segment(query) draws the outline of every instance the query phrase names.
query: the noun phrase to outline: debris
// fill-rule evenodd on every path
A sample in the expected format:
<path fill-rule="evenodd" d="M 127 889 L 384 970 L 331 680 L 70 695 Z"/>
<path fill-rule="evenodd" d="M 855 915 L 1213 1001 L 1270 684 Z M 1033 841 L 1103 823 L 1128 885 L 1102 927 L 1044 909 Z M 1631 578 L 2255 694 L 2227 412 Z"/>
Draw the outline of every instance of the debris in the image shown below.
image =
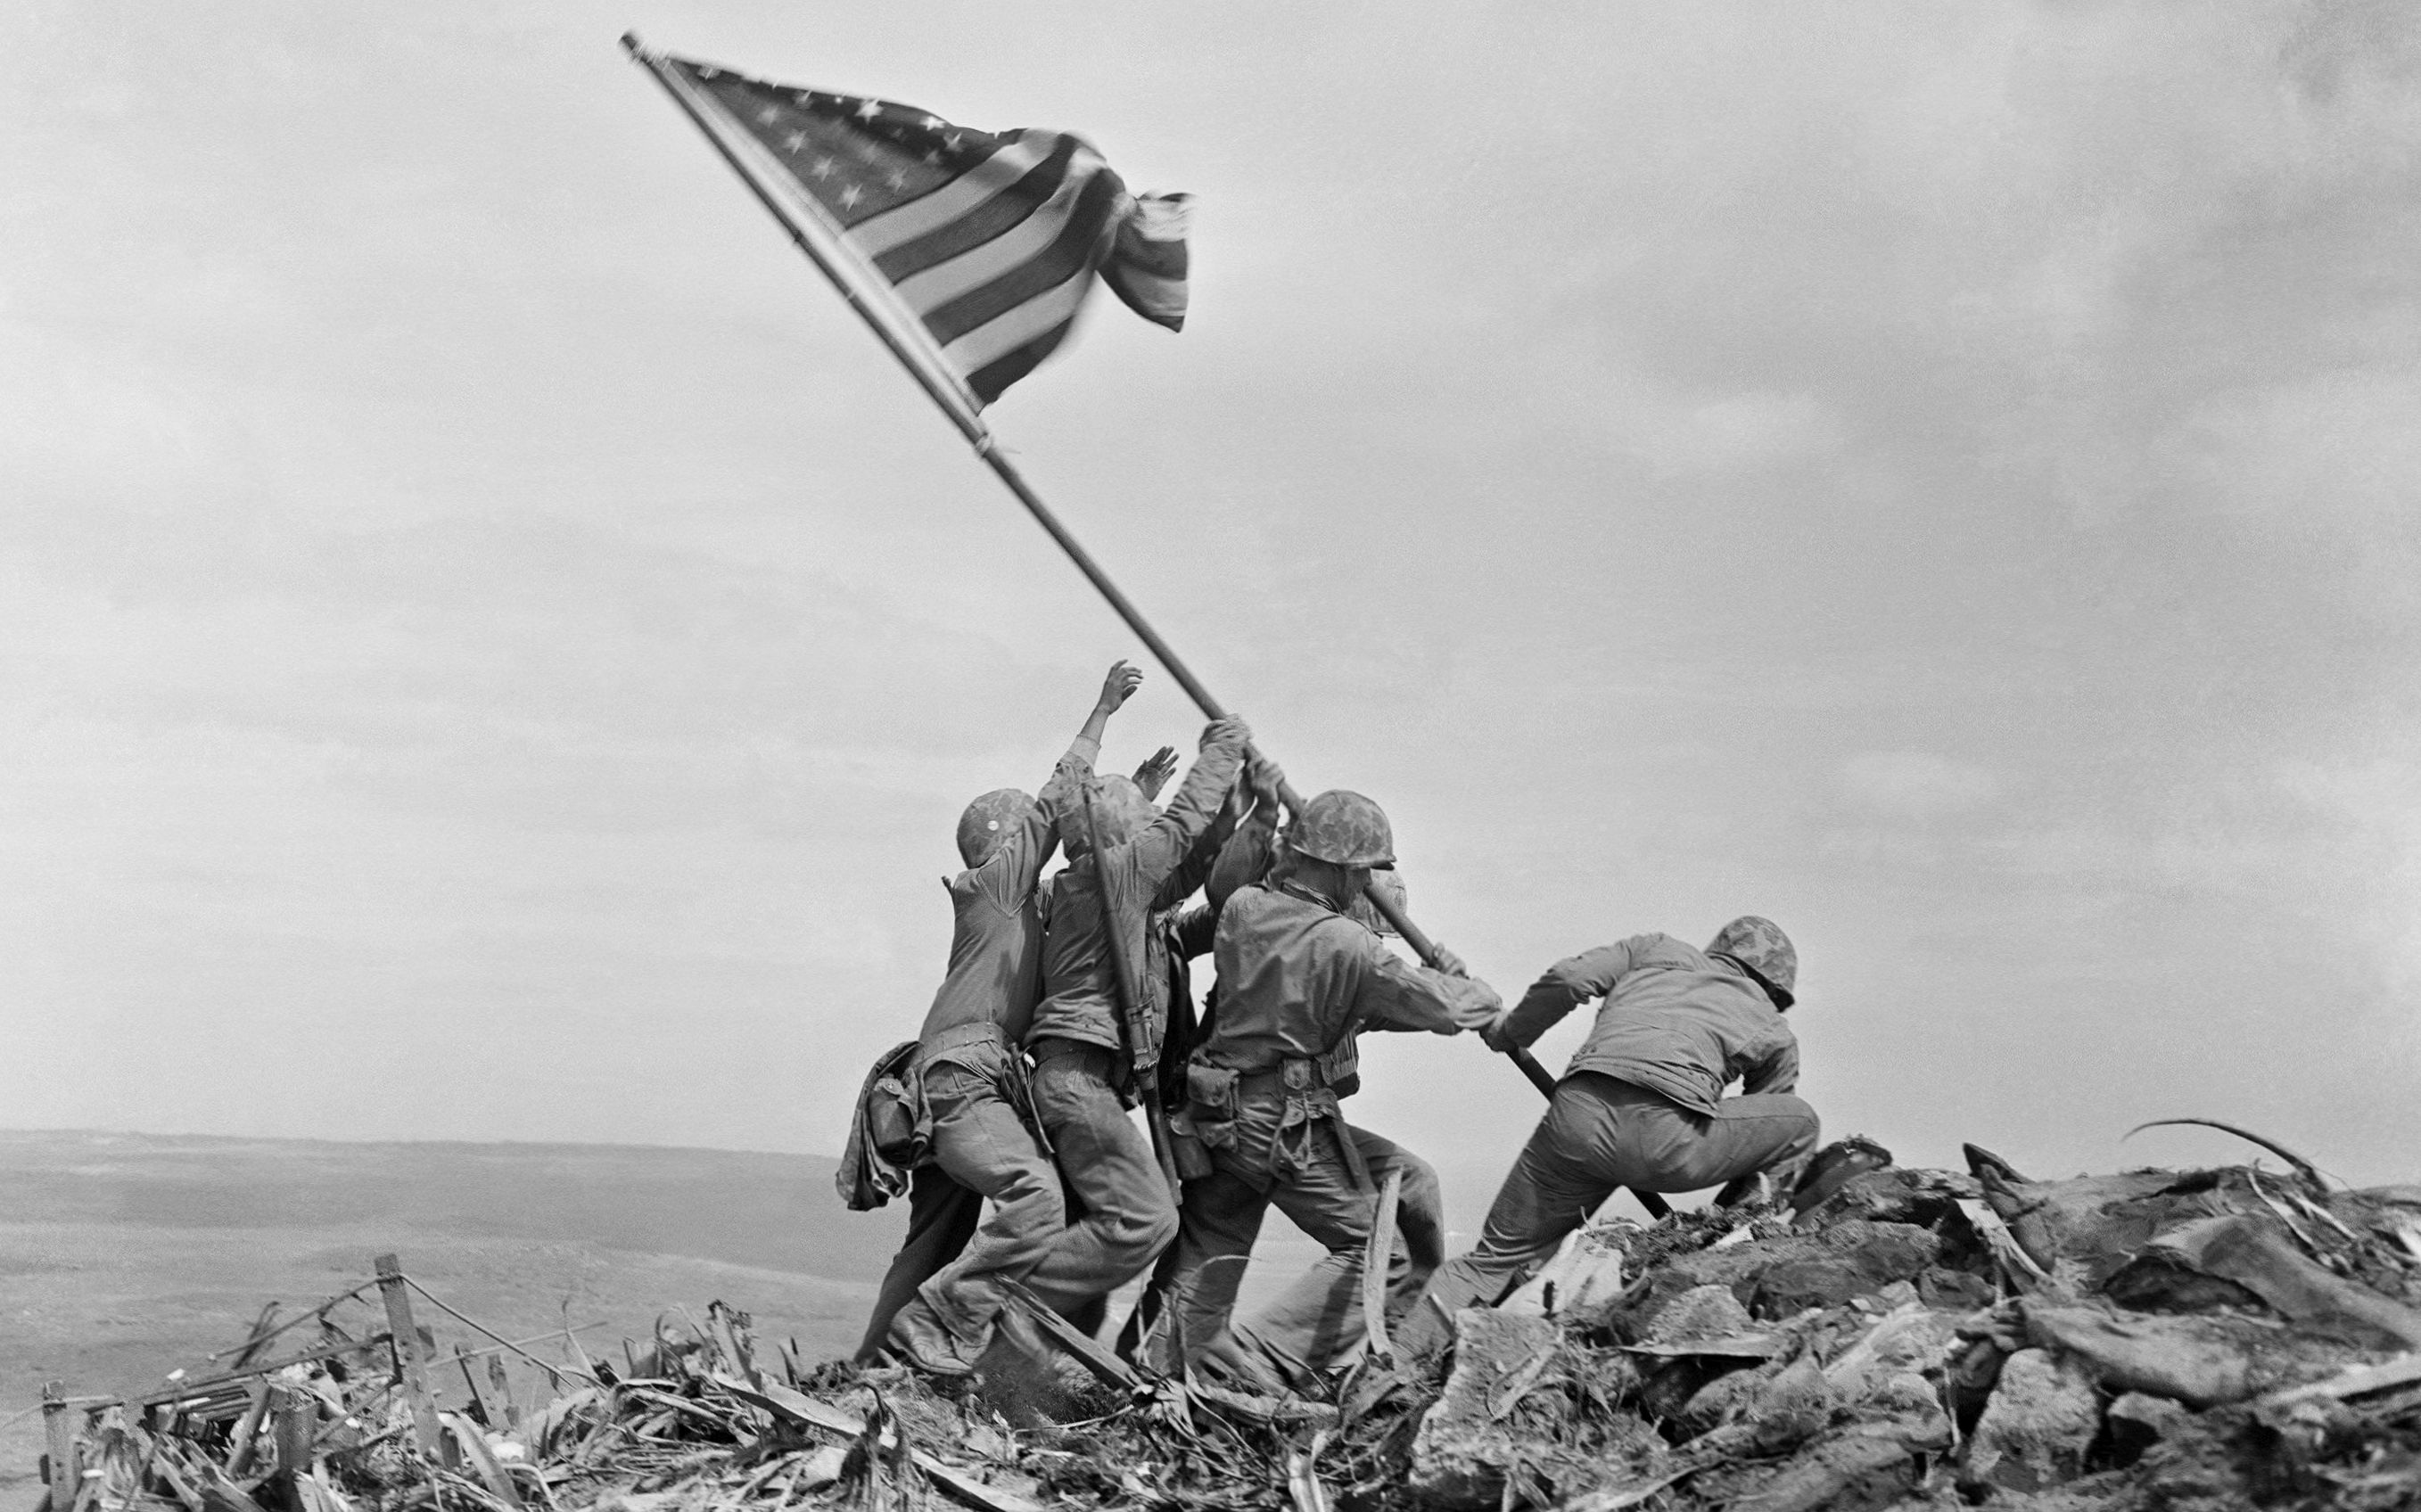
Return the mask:
<path fill-rule="evenodd" d="M 1971 1147 L 1967 1173 L 1900 1169 L 1852 1146 L 1815 1201 L 1586 1224 L 1501 1305 L 1459 1313 L 1450 1361 L 1366 1357 L 1289 1395 L 1262 1395 L 1118 1359 L 1029 1295 L 1015 1295 L 995 1348 L 971 1377 L 935 1382 L 896 1367 L 804 1366 L 787 1349 L 756 1356 L 746 1315 L 719 1304 L 674 1313 L 609 1368 L 565 1332 L 514 1343 L 452 1311 L 383 1256 L 382 1276 L 302 1315 L 234 1320 L 235 1347 L 123 1404 L 47 1392 L 43 1409 L 63 1512 L 924 1512 L 952 1504 L 979 1512 L 1461 1512 L 1872 1508 L 1982 1504 L 2102 1512 L 2266 1504 L 2382 1508 L 2421 1501 L 2421 1187 L 2319 1192 L 2240 1166 L 2031 1181 L 2002 1158 Z M 484 1370 L 425 1368 L 446 1355 L 410 1315 L 420 1301 L 467 1329 Z"/>
<path fill-rule="evenodd" d="M 1457 1314 L 1454 1365 L 1441 1395 L 1421 1419 L 1413 1447 L 1409 1483 L 1415 1492 L 1443 1506 L 1478 1506 L 1497 1503 L 1505 1489 L 1507 1471 L 1519 1453 L 1502 1421 L 1506 1413 L 1561 1343 L 1561 1329 L 1552 1317 L 1506 1314 L 1502 1310 L 1471 1308 Z"/>
<path fill-rule="evenodd" d="M 1519 1316 L 1553 1316 L 1570 1327 L 1600 1327 L 1620 1301 L 1625 1289 L 1625 1243 L 1635 1231 L 1629 1224 L 1617 1223 L 1582 1227 L 1567 1237 L 1553 1258 L 1535 1276 L 1515 1289 L 1497 1310 Z"/>
<path fill-rule="evenodd" d="M 2087 1448 L 2100 1431 L 2101 1415 L 2091 1378 L 2042 1349 L 2024 1349 L 2006 1360 L 1989 1402 L 1966 1446 L 1962 1484 L 1979 1490 L 1997 1489 L 2027 1492 L 2072 1480 L 2084 1471 Z"/>
<path fill-rule="evenodd" d="M 2210 1128 L 2235 1135 L 2276 1155 L 2288 1162 L 2314 1195 L 2325 1195 L 2329 1189 L 2325 1177 L 2310 1161 L 2277 1143 L 2231 1124 L 2215 1120 L 2194 1117 L 2149 1120 L 2129 1130 L 2122 1139 L 2148 1128 L 2190 1125 Z"/>
<path fill-rule="evenodd" d="M 2311 1261 L 2260 1221 L 2240 1216 L 2210 1219 L 2182 1225 L 2159 1237 L 2158 1247 L 2179 1255 L 2199 1270 L 2237 1284 L 2294 1322 L 2364 1345 L 2393 1348 L 2421 1348 L 2421 1313 L 2343 1279 Z"/>

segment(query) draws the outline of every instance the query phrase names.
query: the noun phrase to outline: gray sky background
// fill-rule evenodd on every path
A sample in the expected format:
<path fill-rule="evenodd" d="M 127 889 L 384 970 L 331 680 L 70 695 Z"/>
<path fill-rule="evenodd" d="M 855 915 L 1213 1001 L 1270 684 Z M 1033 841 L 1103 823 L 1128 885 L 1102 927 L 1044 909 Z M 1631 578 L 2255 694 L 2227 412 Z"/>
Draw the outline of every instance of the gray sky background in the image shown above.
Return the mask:
<path fill-rule="evenodd" d="M 2413 1177 L 2421 1130 L 2421 20 L 2398 5 L 882 7 L 761 4 L 349 7 L 36 0 L 0 24 L 0 1123 L 280 1135 L 659 1142 L 835 1152 L 864 1065 L 915 1026 L 943 961 L 952 819 L 975 791 L 1040 782 L 1127 636 L 614 41 L 631 24 L 658 45 L 797 84 L 882 93 L 976 126 L 1079 129 L 1137 186 L 1197 193 L 1194 323 L 1174 338 L 1101 300 L 1071 347 L 992 411 L 1028 474 L 1304 787 L 1359 787 L 1394 815 L 1417 916 L 1511 995 L 1557 956 L 1651 928 L 1700 941 L 1734 912 L 1769 912 L 1801 943 L 1805 1090 L 1828 1124 L 1939 1164 L 1972 1139 L 2042 1172 L 2242 1156 L 2220 1135 L 2123 1130 L 2164 1115 L 2241 1120 L 2358 1181 Z M 1464 1228 L 1538 1112 L 1519 1076 L 1467 1039 L 1376 1046 L 1357 1114 L 1447 1167 Z M 1112 727 L 1111 761 L 1193 738 L 1200 721 L 1159 676 Z"/>

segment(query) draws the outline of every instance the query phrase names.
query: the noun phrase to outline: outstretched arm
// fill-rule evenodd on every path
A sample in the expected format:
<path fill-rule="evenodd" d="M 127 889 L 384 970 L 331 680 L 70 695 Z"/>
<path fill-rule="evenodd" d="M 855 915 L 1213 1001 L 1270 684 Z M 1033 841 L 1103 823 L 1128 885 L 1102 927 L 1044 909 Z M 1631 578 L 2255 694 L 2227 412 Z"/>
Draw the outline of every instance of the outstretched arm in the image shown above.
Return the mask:
<path fill-rule="evenodd" d="M 1078 745 L 1090 745 L 1089 756 L 1097 756 L 1108 720 L 1132 695 L 1143 679 L 1143 672 L 1121 659 L 1113 664 L 1105 676 L 1099 696 L 1077 738 Z"/>
<path fill-rule="evenodd" d="M 1527 1047 L 1578 1005 L 1606 994 L 1632 967 L 1631 941 L 1627 940 L 1559 960 L 1534 983 L 1518 1005 L 1486 1033 L 1491 1048 Z"/>
<path fill-rule="evenodd" d="M 1500 996 L 1483 981 L 1406 963 L 1371 938 L 1372 963 L 1356 994 L 1357 1023 L 1364 1030 L 1423 1031 L 1445 1035 L 1484 1028 L 1495 1021 L 1503 1005 Z"/>
<path fill-rule="evenodd" d="M 1091 778 L 1108 720 L 1133 693 L 1143 679 L 1143 673 L 1121 660 L 1113 663 L 1104 678 L 1098 698 L 1069 751 L 1060 758 L 1052 776 L 1038 797 L 1038 813 L 1044 835 L 1053 837 L 1043 843 L 1055 844 L 1056 818 L 1075 802 L 1086 781 Z M 1038 875 L 1048 850 L 1034 861 Z"/>
<path fill-rule="evenodd" d="M 1140 881 L 1155 896 L 1217 817 L 1238 774 L 1252 736 L 1243 721 L 1232 715 L 1207 725 L 1196 759 L 1164 812 L 1133 841 Z"/>

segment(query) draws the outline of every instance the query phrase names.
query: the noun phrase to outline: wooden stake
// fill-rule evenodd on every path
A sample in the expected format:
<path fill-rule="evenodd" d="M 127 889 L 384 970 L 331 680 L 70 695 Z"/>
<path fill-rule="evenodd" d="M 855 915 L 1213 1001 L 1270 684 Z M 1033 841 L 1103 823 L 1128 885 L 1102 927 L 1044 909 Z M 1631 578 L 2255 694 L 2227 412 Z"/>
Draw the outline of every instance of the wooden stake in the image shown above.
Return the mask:
<path fill-rule="evenodd" d="M 289 1507 L 300 1508 L 305 1505 L 297 1481 L 308 1475 L 313 1453 L 318 1404 L 313 1395 L 297 1387 L 283 1385 L 273 1388 L 276 1458 L 276 1475 Z"/>
<path fill-rule="evenodd" d="M 1368 1357 L 1373 1364 L 1383 1369 L 1394 1362 L 1384 1317 L 1403 1173 L 1400 1168 L 1390 1172 L 1377 1198 L 1372 1224 L 1366 1241 L 1361 1291 Z M 1351 1132 L 1339 1130 L 1340 1137 L 1351 1138 Z"/>
<path fill-rule="evenodd" d="M 270 1407 L 273 1387 L 267 1381 L 258 1381 L 252 1386 L 247 1408 L 230 1441 L 233 1450 L 226 1467 L 230 1475 L 241 1476 L 248 1470 L 257 1454 L 258 1432 Z"/>
<path fill-rule="evenodd" d="M 445 1454 L 445 1446 L 440 1431 L 435 1405 L 427 1381 L 422 1344 L 412 1316 L 406 1283 L 395 1253 L 376 1256 L 374 1266 L 411 1411 L 417 1446 L 423 1454 Z"/>
<path fill-rule="evenodd" d="M 63 1381 L 50 1381 L 42 1389 L 42 1411 L 47 1444 L 46 1467 L 52 1512 L 70 1512 L 81 1482 L 74 1425 Z"/>
<path fill-rule="evenodd" d="M 469 1350 L 459 1341 L 454 1348 L 455 1362 L 462 1375 L 469 1396 L 468 1415 L 483 1428 L 501 1428 L 502 1424 L 487 1405 L 471 1367 Z"/>
<path fill-rule="evenodd" d="M 518 1429 L 521 1419 L 521 1412 L 512 1392 L 509 1375 L 500 1352 L 489 1356 L 488 1373 L 491 1390 L 496 1401 L 500 1403 L 505 1421 L 500 1427 Z"/>

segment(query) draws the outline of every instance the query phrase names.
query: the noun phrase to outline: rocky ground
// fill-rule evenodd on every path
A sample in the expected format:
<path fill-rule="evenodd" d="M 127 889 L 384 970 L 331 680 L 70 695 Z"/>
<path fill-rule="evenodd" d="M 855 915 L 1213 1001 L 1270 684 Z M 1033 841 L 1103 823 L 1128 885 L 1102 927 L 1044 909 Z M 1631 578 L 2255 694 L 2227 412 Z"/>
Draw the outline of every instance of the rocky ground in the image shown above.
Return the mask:
<path fill-rule="evenodd" d="M 1830 1147 L 1790 1198 L 1764 1208 L 1592 1225 L 1498 1306 L 1461 1313 L 1451 1355 L 1427 1363 L 1370 1357 L 1287 1398 L 1247 1395 L 1212 1380 L 1142 1377 L 1078 1337 L 1049 1365 L 1003 1344 L 976 1380 L 939 1387 L 898 1371 L 818 1366 L 751 1343 L 746 1319 L 723 1308 L 663 1325 L 648 1349 L 622 1361 L 514 1362 L 545 1390 L 496 1389 L 437 1425 L 420 1424 L 377 1340 L 349 1339 L 357 1355 L 298 1364 L 177 1408 L 83 1410 L 86 1504 L 221 1512 L 350 1512 L 354 1504 L 662 1512 L 945 1503 L 1004 1512 L 1064 1504 L 1088 1507 L 1384 1512 L 1398 1508 L 1732 1508 L 1739 1512 L 1971 1505 L 2043 1508 L 2421 1507 L 2421 1187 L 2336 1190 L 2303 1162 L 2035 1180 L 1972 1146 L 1965 1173 L 1902 1169 L 1867 1141 Z M 407 1452 L 423 1433 L 439 1442 L 445 1469 Z M 1020 1335 L 1039 1340 L 1052 1320 L 1020 1314 Z"/>

